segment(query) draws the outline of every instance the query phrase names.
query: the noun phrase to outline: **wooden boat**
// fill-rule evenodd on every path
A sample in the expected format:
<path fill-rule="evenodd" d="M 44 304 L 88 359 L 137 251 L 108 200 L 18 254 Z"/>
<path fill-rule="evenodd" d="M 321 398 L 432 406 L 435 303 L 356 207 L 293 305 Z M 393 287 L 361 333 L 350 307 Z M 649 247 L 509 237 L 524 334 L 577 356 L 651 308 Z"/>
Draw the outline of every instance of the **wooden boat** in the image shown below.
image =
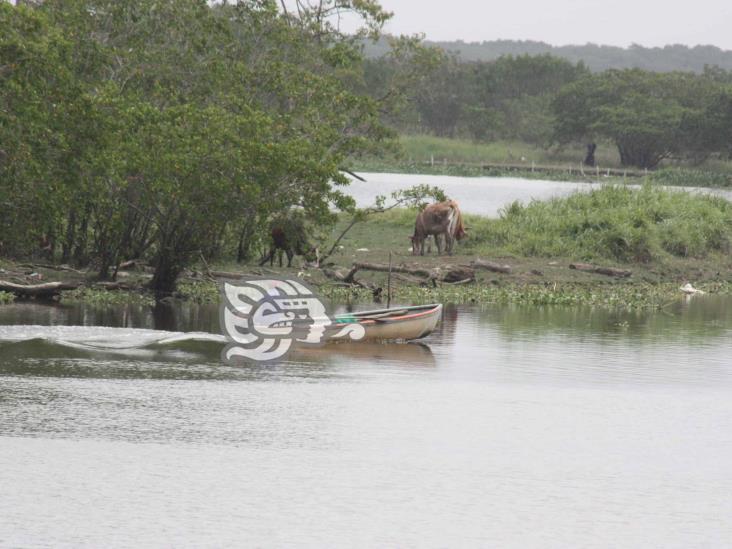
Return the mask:
<path fill-rule="evenodd" d="M 341 339 L 337 334 L 342 333 L 344 328 L 350 325 L 361 325 L 366 333 L 359 341 L 410 340 L 422 338 L 428 335 L 433 331 L 440 320 L 442 311 L 442 304 L 425 305 L 402 307 L 350 313 L 335 316 L 335 323 L 329 327 L 326 333 L 326 340 L 335 342 Z M 347 337 L 343 337 L 344 341 L 351 340 Z"/>

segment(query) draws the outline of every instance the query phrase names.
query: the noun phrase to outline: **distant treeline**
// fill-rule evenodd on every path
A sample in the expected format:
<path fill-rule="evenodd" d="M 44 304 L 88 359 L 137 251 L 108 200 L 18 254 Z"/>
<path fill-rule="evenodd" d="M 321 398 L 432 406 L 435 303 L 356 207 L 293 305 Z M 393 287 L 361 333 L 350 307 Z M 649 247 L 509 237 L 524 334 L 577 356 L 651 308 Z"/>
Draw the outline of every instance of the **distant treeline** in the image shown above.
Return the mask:
<path fill-rule="evenodd" d="M 495 40 L 479 42 L 447 41 L 425 41 L 425 45 L 437 47 L 448 53 L 453 53 L 462 61 L 494 61 L 502 56 L 537 55 L 549 54 L 566 60 L 573 64 L 581 62 L 592 71 L 597 72 L 612 69 L 638 68 L 654 72 L 687 71 L 701 73 L 706 66 L 715 66 L 732 71 L 732 52 L 709 45 L 691 47 L 677 44 L 663 47 L 645 47 L 635 44 L 627 48 L 594 44 L 555 46 L 540 41 Z M 367 43 L 366 48 L 366 55 L 370 57 L 380 57 L 389 51 L 388 39 L 384 38 L 376 43 Z"/>
<path fill-rule="evenodd" d="M 712 155 L 728 158 L 732 149 L 732 71 L 709 66 L 700 74 L 679 71 L 663 73 L 633 69 L 613 69 L 595 74 L 582 62 L 574 63 L 546 54 L 534 55 L 505 56 L 490 62 L 466 62 L 453 55 L 443 55 L 439 63 L 431 67 L 429 76 L 409 91 L 410 101 L 387 121 L 403 133 L 427 133 L 443 137 L 466 137 L 477 141 L 516 140 L 542 146 L 610 141 L 616 144 L 622 165 L 654 169 L 663 159 L 676 158 L 697 164 Z M 390 54 L 368 60 L 366 76 L 368 91 L 376 97 L 386 94 L 386 86 L 401 69 Z"/>

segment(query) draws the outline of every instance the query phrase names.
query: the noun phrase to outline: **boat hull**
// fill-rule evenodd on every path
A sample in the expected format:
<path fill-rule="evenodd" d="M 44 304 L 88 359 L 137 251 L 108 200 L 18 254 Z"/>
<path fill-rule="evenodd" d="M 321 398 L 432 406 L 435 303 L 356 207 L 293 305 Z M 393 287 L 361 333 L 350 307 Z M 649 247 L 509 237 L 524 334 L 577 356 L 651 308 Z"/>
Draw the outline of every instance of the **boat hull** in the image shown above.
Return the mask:
<path fill-rule="evenodd" d="M 357 341 L 403 341 L 419 339 L 427 336 L 435 329 L 441 318 L 442 308 L 441 304 L 425 306 L 410 307 L 399 309 L 394 309 L 394 314 L 390 314 L 390 310 L 370 311 L 352 314 L 353 322 L 339 323 L 334 326 L 332 331 L 326 337 L 329 342 L 340 341 L 336 334 L 350 324 L 357 324 L 362 326 L 365 333 L 363 338 Z"/>

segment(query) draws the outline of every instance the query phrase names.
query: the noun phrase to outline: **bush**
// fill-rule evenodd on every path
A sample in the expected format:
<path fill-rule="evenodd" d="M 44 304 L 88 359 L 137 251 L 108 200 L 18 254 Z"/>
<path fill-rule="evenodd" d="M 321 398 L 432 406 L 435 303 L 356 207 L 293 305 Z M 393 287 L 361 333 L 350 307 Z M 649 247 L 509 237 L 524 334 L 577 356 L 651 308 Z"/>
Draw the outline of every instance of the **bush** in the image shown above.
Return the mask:
<path fill-rule="evenodd" d="M 625 262 L 650 262 L 670 255 L 684 257 L 703 257 L 715 252 L 728 253 L 732 247 L 732 204 L 725 199 L 657 188 L 648 184 L 636 190 L 630 187 L 608 185 L 598 189 L 544 202 L 534 201 L 527 205 L 514 203 L 503 210 L 500 218 L 470 233 L 471 237 L 466 243 L 473 252 L 488 247 L 524 256 L 561 256 L 587 260 L 596 259 L 607 259 Z"/>
<path fill-rule="evenodd" d="M 732 187 L 732 174 L 695 169 L 673 168 L 665 168 L 652 173 L 648 177 L 651 182 L 663 185 L 674 186 L 720 187 Z"/>

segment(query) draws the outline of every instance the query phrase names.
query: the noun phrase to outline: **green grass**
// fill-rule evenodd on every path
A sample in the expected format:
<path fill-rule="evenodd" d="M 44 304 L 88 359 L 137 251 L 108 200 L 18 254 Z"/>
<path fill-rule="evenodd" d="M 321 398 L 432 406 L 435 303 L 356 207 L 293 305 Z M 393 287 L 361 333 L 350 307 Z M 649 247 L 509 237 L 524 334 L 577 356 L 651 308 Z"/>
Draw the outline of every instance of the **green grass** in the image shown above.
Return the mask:
<path fill-rule="evenodd" d="M 492 223 L 478 225 L 471 238 L 473 246 L 498 247 L 522 256 L 569 257 L 588 260 L 602 258 L 616 261 L 648 263 L 671 256 L 703 258 L 715 253 L 727 255 L 732 247 L 732 203 L 721 198 L 691 194 L 681 191 L 667 191 L 647 184 L 637 191 L 623 185 L 607 185 L 599 189 L 543 202 L 536 201 L 526 205 L 515 203 L 504 210 L 500 219 Z"/>
<path fill-rule="evenodd" d="M 10 303 L 14 301 L 15 297 L 15 295 L 11 293 L 7 292 L 0 291 L 0 304 Z"/>
<path fill-rule="evenodd" d="M 727 188 L 732 187 L 732 172 L 718 171 L 711 171 L 698 169 L 682 168 L 664 168 L 648 175 L 648 180 L 653 183 L 671 186 L 685 186 L 706 187 Z"/>
<path fill-rule="evenodd" d="M 444 138 L 427 135 L 402 135 L 399 140 L 404 152 L 403 159 L 417 163 L 429 162 L 432 157 L 437 165 L 443 162 L 478 164 L 482 163 L 525 164 L 530 169 L 532 161 L 538 164 L 562 164 L 578 166 L 585 156 L 585 150 L 579 147 L 555 148 L 544 148 L 521 142 L 501 141 L 482 143 L 456 138 Z M 604 167 L 619 167 L 619 158 L 615 147 L 609 143 L 600 143 L 596 155 L 597 162 Z"/>
<path fill-rule="evenodd" d="M 358 159 L 354 164 L 354 169 L 361 171 L 411 173 L 464 176 L 516 176 L 528 178 L 574 181 L 595 180 L 594 169 L 586 169 L 584 177 L 579 171 L 580 164 L 584 158 L 585 150 L 580 146 L 573 146 L 544 148 L 521 142 L 499 141 L 487 143 L 480 143 L 465 139 L 436 137 L 428 135 L 402 135 L 399 140 L 403 150 L 403 156 L 386 158 L 380 157 Z M 667 185 L 717 187 L 732 187 L 732 162 L 718 159 L 709 159 L 700 166 L 688 167 L 662 163 L 661 168 L 656 171 L 651 171 L 649 177 L 652 182 Z M 610 142 L 600 142 L 595 155 L 599 168 L 622 169 L 616 147 Z M 480 164 L 492 164 L 526 166 L 521 170 L 507 170 L 503 168 L 483 169 Z M 556 168 L 556 170 L 531 172 L 532 165 Z"/>
<path fill-rule="evenodd" d="M 575 260 L 601 260 L 624 263 L 647 263 L 675 258 L 703 258 L 728 254 L 732 249 L 732 204 L 726 199 L 668 190 L 647 184 L 638 189 L 623 185 L 606 185 L 601 188 L 547 201 L 536 201 L 526 205 L 515 203 L 506 208 L 498 220 L 472 215 L 464 216 L 469 236 L 458 245 L 457 254 L 464 255 L 571 258 Z M 413 232 L 415 210 L 394 210 L 355 226 L 342 243 L 344 247 L 333 260 L 359 259 L 381 261 L 385 252 L 390 250 L 398 255 L 410 256 L 408 236 Z M 344 217 L 336 228 L 336 232 L 347 223 Z M 367 248 L 368 252 L 357 250 Z"/>
<path fill-rule="evenodd" d="M 515 304 L 535 306 L 557 305 L 564 306 L 591 306 L 609 309 L 661 309 L 679 300 L 678 284 L 671 282 L 656 284 L 630 282 L 619 284 L 585 284 L 565 281 L 531 284 L 509 283 L 500 286 L 480 284 L 458 286 L 442 285 L 434 288 L 414 286 L 395 286 L 392 300 L 403 303 L 444 303 Z M 374 301 L 371 292 L 361 288 L 349 288 L 325 283 L 318 286 L 318 294 L 335 303 L 357 302 L 368 303 Z M 217 303 L 221 297 L 215 282 L 202 281 L 191 284 L 187 291 L 199 297 L 196 302 Z M 732 285 L 728 282 L 712 282 L 699 285 L 700 289 L 717 294 L 728 294 L 732 292 Z"/>
<path fill-rule="evenodd" d="M 84 287 L 61 293 L 61 302 L 81 302 L 98 306 L 109 305 L 138 304 L 150 305 L 154 305 L 154 299 L 151 294 L 136 291 L 118 290 L 107 290 Z"/>

